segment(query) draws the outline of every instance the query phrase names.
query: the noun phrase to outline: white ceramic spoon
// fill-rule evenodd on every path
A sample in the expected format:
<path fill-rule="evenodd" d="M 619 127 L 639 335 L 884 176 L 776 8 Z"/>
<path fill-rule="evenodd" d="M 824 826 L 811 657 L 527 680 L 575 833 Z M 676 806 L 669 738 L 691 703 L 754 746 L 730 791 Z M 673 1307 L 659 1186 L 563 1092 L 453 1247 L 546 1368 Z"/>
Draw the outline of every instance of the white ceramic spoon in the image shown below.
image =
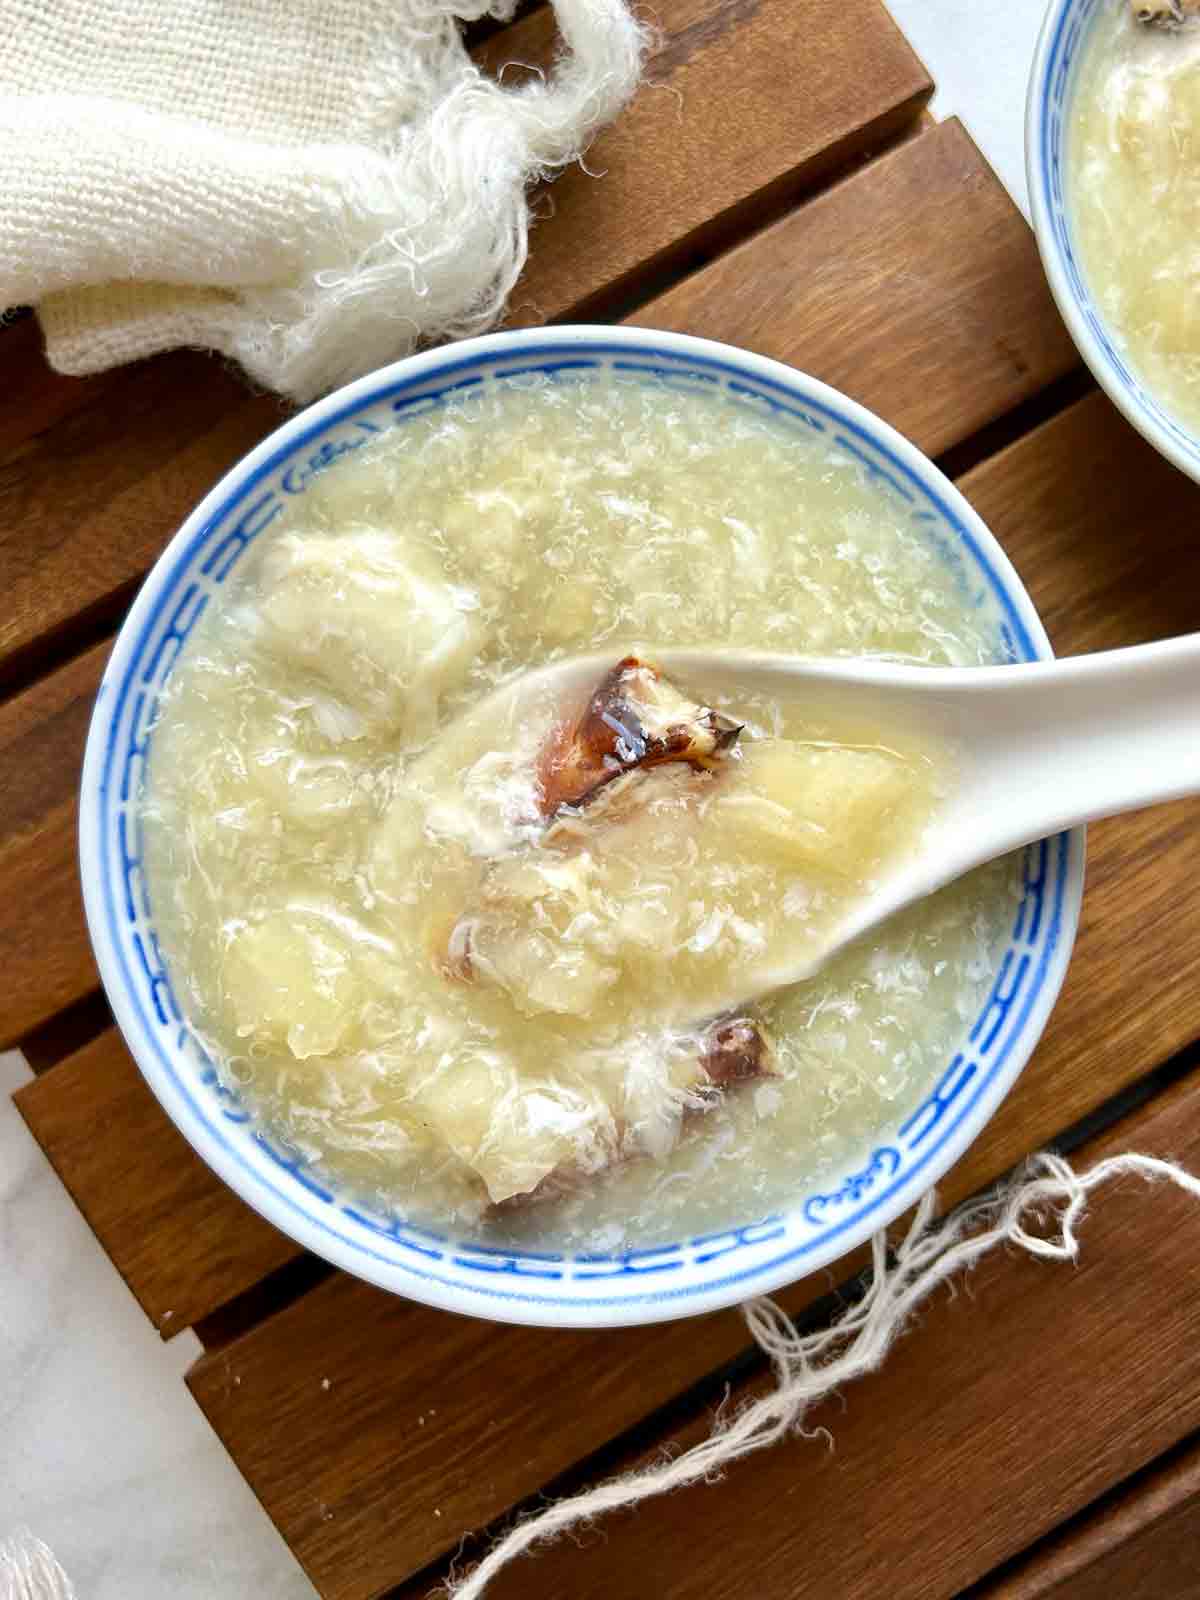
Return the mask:
<path fill-rule="evenodd" d="M 645 656 L 689 694 L 731 710 L 757 696 L 798 705 L 807 715 L 899 730 L 952 746 L 958 777 L 915 854 L 881 877 L 871 895 L 851 903 L 816 955 L 806 955 L 802 966 L 767 952 L 751 974 L 757 995 L 811 975 L 842 947 L 908 905 L 990 859 L 1076 824 L 1200 791 L 1200 633 L 1155 644 L 1054 661 L 975 668 L 933 668 L 854 658 L 822 660 L 737 650 L 654 650 Z M 585 694 L 614 663 L 611 655 L 570 659 L 512 680 L 484 703 L 482 718 L 496 732 L 518 724 L 528 711 Z M 754 998 L 745 993 L 720 997 L 722 1004 Z"/>

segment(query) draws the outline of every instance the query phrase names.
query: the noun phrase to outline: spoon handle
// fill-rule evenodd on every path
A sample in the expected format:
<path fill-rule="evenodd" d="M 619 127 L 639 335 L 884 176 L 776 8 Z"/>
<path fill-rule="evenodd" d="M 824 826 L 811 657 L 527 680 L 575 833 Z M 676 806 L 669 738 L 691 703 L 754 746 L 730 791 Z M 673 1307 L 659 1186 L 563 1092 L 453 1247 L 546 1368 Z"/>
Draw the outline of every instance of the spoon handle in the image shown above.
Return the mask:
<path fill-rule="evenodd" d="M 739 693 L 765 692 L 839 716 L 861 718 L 878 729 L 898 726 L 951 743 L 959 771 L 953 799 L 940 824 L 936 845 L 913 868 L 911 884 L 895 885 L 895 892 L 911 899 L 1006 851 L 1081 823 L 1200 791 L 1200 633 L 1163 642 L 1053 661 L 967 668 L 922 667 L 879 660 L 815 660 L 747 651 L 724 654 L 664 650 L 659 659 L 687 682 L 712 691 L 723 685 L 734 704 Z"/>
<path fill-rule="evenodd" d="M 975 810 L 975 828 L 994 836 L 975 845 L 978 860 L 1074 825 L 1200 791 L 1200 633 L 1158 643 L 1044 663 L 980 670 L 974 685 L 946 689 L 957 702 L 957 735 L 967 757 Z"/>

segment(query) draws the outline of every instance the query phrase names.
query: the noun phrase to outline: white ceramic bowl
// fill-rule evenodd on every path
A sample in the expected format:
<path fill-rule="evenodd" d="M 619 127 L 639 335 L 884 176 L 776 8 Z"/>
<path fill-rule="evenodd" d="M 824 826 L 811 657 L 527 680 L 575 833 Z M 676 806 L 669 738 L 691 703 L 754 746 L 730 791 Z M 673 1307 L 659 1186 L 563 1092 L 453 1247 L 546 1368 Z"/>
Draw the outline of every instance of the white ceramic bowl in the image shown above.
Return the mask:
<path fill-rule="evenodd" d="M 769 409 L 791 426 L 823 436 L 857 458 L 894 502 L 898 520 L 916 524 L 954 570 L 967 598 L 992 624 L 1000 648 L 1011 660 L 1049 656 L 1049 644 L 1030 600 L 998 545 L 957 491 L 914 447 L 854 402 L 785 366 L 708 341 L 638 329 L 580 327 L 491 336 L 409 359 L 347 387 L 288 422 L 230 472 L 190 516 L 150 574 L 118 638 L 101 687 L 87 745 L 81 796 L 80 854 L 87 915 L 100 970 L 119 1025 L 154 1093 L 199 1155 L 250 1204 L 300 1244 L 365 1279 L 431 1305 L 502 1320 L 562 1326 L 594 1326 L 646 1322 L 715 1309 L 795 1278 L 840 1257 L 915 1201 L 972 1142 L 1012 1085 L 1037 1041 L 1061 984 L 1075 935 L 1083 869 L 1083 832 L 1034 845 L 1026 854 L 1025 889 L 992 990 L 924 1100 L 857 1162 L 820 1190 L 799 1189 L 786 1211 L 669 1245 L 582 1256 L 499 1250 L 465 1234 L 419 1226 L 348 1202 L 296 1154 L 259 1129 L 188 1033 L 160 955 L 141 857 L 136 807 L 158 697 L 204 607 L 218 599 L 243 554 L 318 471 L 373 428 L 390 428 L 441 403 L 454 390 L 534 368 L 560 377 L 607 366 L 689 388 L 722 389 L 741 405 Z"/>
<path fill-rule="evenodd" d="M 1134 373 L 1096 302 L 1080 262 L 1065 199 L 1065 147 L 1081 57 L 1098 14 L 1116 0 L 1051 0 L 1036 48 L 1029 85 L 1026 112 L 1026 168 L 1033 226 L 1050 288 L 1069 331 L 1091 371 L 1132 425 L 1171 462 L 1200 482 L 1200 437 L 1175 418 Z"/>

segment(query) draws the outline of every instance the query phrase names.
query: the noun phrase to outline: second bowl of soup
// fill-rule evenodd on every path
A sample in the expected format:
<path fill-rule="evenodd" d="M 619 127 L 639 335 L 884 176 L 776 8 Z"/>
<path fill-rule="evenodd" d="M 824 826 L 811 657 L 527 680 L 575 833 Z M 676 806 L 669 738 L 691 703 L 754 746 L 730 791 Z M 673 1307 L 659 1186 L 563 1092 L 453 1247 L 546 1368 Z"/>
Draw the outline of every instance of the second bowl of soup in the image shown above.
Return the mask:
<path fill-rule="evenodd" d="M 1190 475 L 1200 479 L 1200 266 L 1195 241 L 1200 184 L 1200 9 L 1193 0 L 1052 0 L 1036 51 L 1029 89 L 1026 125 L 1026 154 L 1032 218 L 1048 280 L 1068 327 L 1094 374 L 1132 423 L 1169 459 Z"/>

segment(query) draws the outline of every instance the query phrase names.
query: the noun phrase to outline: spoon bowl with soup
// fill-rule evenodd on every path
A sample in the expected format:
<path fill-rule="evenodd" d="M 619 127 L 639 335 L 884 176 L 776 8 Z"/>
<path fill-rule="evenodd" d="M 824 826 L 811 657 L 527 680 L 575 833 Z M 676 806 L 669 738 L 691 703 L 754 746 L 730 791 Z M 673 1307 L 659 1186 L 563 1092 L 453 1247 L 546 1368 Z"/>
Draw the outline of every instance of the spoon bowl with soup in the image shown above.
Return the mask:
<path fill-rule="evenodd" d="M 678 1024 L 737 1014 L 774 992 L 807 981 L 851 943 L 978 866 L 1063 829 L 1200 791 L 1200 635 L 1053 662 L 966 669 L 885 661 L 821 660 L 736 650 L 665 649 L 652 662 L 580 656 L 516 677 L 453 724 L 411 771 L 413 786 L 429 795 L 423 839 L 433 851 L 446 806 L 479 830 L 440 958 L 448 975 L 504 988 L 522 1011 L 628 1009 Z M 528 773 L 529 803 L 500 834 L 491 831 L 502 810 L 476 776 L 496 764 Z M 790 736 L 748 736 L 737 707 L 787 706 Z M 697 890 L 719 876 L 723 885 L 716 912 Z M 647 905 L 653 903 L 652 939 L 646 937 Z"/>

